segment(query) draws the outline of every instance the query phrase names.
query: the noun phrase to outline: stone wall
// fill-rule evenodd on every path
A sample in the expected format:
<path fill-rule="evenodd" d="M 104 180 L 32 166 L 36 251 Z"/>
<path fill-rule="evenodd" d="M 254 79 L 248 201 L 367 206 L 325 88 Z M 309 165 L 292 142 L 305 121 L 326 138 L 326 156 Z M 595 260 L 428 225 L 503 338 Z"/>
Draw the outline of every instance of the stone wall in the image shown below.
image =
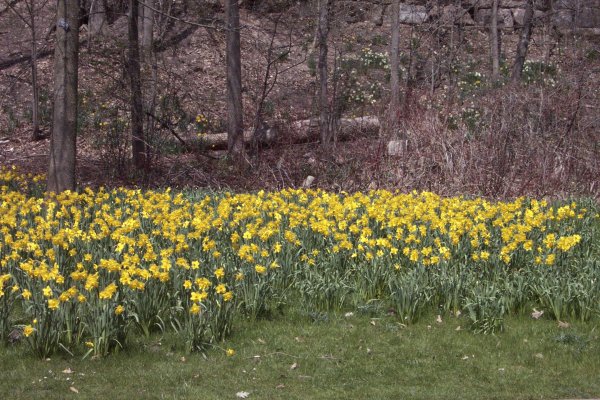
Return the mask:
<path fill-rule="evenodd" d="M 445 0 L 409 1 L 401 2 L 400 9 L 400 19 L 403 24 L 419 24 L 428 21 L 438 21 L 444 24 L 458 24 L 476 26 L 485 26 L 490 24 L 492 0 L 463 0 L 451 1 Z M 561 30 L 569 30 L 574 29 L 584 33 L 600 35 L 600 0 L 535 0 L 535 24 L 551 24 Z M 500 28 L 517 28 L 522 26 L 524 17 L 526 0 L 500 0 L 498 24 Z"/>

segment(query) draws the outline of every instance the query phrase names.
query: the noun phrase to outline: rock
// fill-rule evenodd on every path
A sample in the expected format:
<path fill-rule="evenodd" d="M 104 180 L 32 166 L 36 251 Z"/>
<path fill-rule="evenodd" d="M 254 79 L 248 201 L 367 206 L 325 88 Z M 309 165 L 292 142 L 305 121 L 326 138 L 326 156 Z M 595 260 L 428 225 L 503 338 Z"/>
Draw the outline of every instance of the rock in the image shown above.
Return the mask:
<path fill-rule="evenodd" d="M 575 29 L 575 32 L 580 35 L 585 36 L 591 37 L 596 36 L 600 36 L 600 28 L 578 28 L 580 29 Z M 569 33 L 568 31 L 564 33 Z"/>
<path fill-rule="evenodd" d="M 368 18 L 363 3 L 358 2 L 354 1 L 343 1 L 339 2 L 339 6 L 342 11 L 343 19 L 344 17 L 345 22 L 350 24 L 364 21 Z"/>
<path fill-rule="evenodd" d="M 572 11 L 568 10 L 557 10 L 554 15 L 553 17 L 553 21 L 556 26 L 561 27 L 572 27 L 572 25 L 574 21 L 574 16 Z M 522 21 L 522 16 L 520 16 L 520 20 Z"/>
<path fill-rule="evenodd" d="M 498 28 L 513 28 L 514 24 L 513 14 L 510 9 L 503 8 L 498 10 Z M 478 9 L 475 15 L 475 22 L 480 25 L 489 26 L 491 22 L 491 9 Z"/>
<path fill-rule="evenodd" d="M 429 15 L 425 7 L 426 6 L 403 4 L 400 4 L 399 13 L 400 23 L 407 24 L 420 24 L 425 22 L 429 19 Z"/>
<path fill-rule="evenodd" d="M 439 22 L 443 25 L 452 25 L 456 24 L 467 25 L 474 25 L 475 23 L 471 16 L 467 10 L 461 7 L 452 4 L 442 7 L 434 6 L 429 13 L 431 18 L 439 19 Z"/>
<path fill-rule="evenodd" d="M 514 22 L 513 15 L 511 11 L 507 9 L 502 9 L 500 10 L 499 11 L 499 25 L 502 27 L 509 28 L 513 28 L 514 26 Z"/>
<path fill-rule="evenodd" d="M 513 17 L 514 19 L 515 25 L 520 27 L 523 26 L 524 20 L 525 9 L 518 8 L 512 10 Z M 544 11 L 535 10 L 534 13 L 534 24 L 541 19 L 546 17 L 546 13 L 542 12 Z"/>
<path fill-rule="evenodd" d="M 491 17 L 491 10 L 489 9 L 477 9 L 475 13 L 475 22 L 479 25 L 489 25 L 489 24 Z"/>
<path fill-rule="evenodd" d="M 579 28 L 596 28 L 600 27 L 600 8 L 595 8 L 588 7 L 579 9 L 575 17 L 575 26 Z"/>
<path fill-rule="evenodd" d="M 463 4 L 465 8 L 476 7 L 480 9 L 492 9 L 493 0 L 464 0 Z M 505 8 L 516 8 L 521 7 L 521 8 L 525 7 L 526 0 L 500 0 L 500 7 Z"/>
<path fill-rule="evenodd" d="M 406 148 L 406 141 L 394 140 L 392 140 L 388 142 L 387 147 L 387 152 L 388 156 L 399 156 L 403 154 L 405 152 Z"/>
<path fill-rule="evenodd" d="M 371 14 L 371 22 L 373 23 L 377 26 L 382 26 L 387 7 L 385 4 L 377 4 L 372 7 Z"/>
<path fill-rule="evenodd" d="M 562 0 L 554 2 L 554 9 L 561 9 L 578 10 L 588 8 L 600 8 L 600 0 Z"/>
<path fill-rule="evenodd" d="M 315 177 L 310 175 L 306 177 L 302 185 L 303 188 L 310 188 L 314 182 L 315 181 Z"/>

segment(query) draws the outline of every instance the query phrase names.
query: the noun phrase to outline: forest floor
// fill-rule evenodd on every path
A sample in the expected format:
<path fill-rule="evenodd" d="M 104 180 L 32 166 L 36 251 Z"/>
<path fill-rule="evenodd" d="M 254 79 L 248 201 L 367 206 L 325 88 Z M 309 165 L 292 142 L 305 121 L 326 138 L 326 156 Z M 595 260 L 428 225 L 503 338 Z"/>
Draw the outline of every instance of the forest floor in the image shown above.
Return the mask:
<path fill-rule="evenodd" d="M 234 167 L 220 151 L 183 151 L 170 132 L 191 140 L 199 135 L 225 132 L 226 118 L 224 30 L 164 20 L 156 36 L 158 77 L 156 113 L 170 129 L 157 129 L 150 169 L 142 172 L 131 169 L 128 122 L 129 98 L 124 52 L 127 27 L 126 18 L 116 18 L 103 38 L 88 37 L 87 27 L 81 26 L 79 62 L 79 134 L 77 146 L 77 181 L 80 187 L 92 186 L 160 188 L 169 187 L 240 191 L 271 190 L 302 186 L 308 176 L 316 178 L 311 186 L 334 191 L 362 191 L 377 188 L 406 191 L 425 190 L 440 194 L 512 198 L 523 195 L 538 197 L 600 197 L 598 129 L 600 125 L 600 93 L 596 88 L 599 75 L 598 39 L 563 37 L 560 43 L 544 30 L 535 28 L 529 53 L 529 82 L 516 89 L 507 84 L 497 87 L 489 81 L 488 35 L 485 29 L 403 25 L 401 32 L 403 109 L 399 129 L 338 142 L 333 150 L 325 153 L 317 140 L 294 145 L 285 131 L 294 121 L 316 118 L 316 79 L 314 53 L 314 11 L 309 3 L 298 2 L 282 13 L 243 9 L 240 15 L 245 28 L 242 38 L 245 129 L 252 129 L 260 104 L 264 123 L 284 127 L 282 144 L 251 151 L 245 166 Z M 391 19 L 374 4 L 367 4 L 360 20 L 355 20 L 350 9 L 339 7 L 331 34 L 330 71 L 338 67 L 337 100 L 343 117 L 378 116 L 384 129 L 389 91 L 389 72 L 386 68 Z M 48 167 L 49 139 L 31 142 L 31 67 L 27 61 L 0 70 L 0 166 L 17 166 L 22 172 L 45 173 Z M 39 48 L 47 54 L 38 60 L 41 128 L 44 134 L 50 135 L 52 114 L 52 3 L 46 3 L 38 19 Z M 30 31 L 6 9 L 0 22 L 0 48 L 7 48 L 0 61 L 22 58 L 30 51 Z M 518 39 L 518 29 L 502 30 L 503 66 L 506 74 Z M 215 9 L 190 9 L 186 18 L 212 19 L 215 24 L 223 19 L 223 10 L 215 3 Z M 407 142 L 405 152 L 399 156 L 387 155 L 388 142 L 401 138 Z M 265 77 L 273 90 L 260 102 Z M 275 48 L 279 62 L 265 58 Z"/>

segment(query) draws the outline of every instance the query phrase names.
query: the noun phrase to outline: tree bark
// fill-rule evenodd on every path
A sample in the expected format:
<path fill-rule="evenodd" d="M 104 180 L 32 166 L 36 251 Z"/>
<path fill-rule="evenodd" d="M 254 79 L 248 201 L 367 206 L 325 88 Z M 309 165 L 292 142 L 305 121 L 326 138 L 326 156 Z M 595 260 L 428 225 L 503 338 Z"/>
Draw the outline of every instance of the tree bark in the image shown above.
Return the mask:
<path fill-rule="evenodd" d="M 153 37 L 154 15 L 154 7 L 155 5 L 153 0 L 146 0 L 140 3 L 140 11 L 143 11 L 141 18 L 142 23 L 141 36 L 141 61 L 145 71 L 144 76 L 145 77 L 142 83 L 143 105 L 143 110 L 145 115 L 144 128 L 145 135 L 147 142 L 152 143 L 152 138 L 154 134 L 154 120 L 149 116 L 155 114 L 156 87 L 157 81 L 157 68 L 156 55 L 153 48 L 154 36 Z M 146 162 L 150 163 L 151 152 L 150 151 L 150 146 L 146 143 Z M 146 7 L 144 3 L 147 3 L 151 7 Z"/>
<path fill-rule="evenodd" d="M 32 102 L 32 119 L 33 127 L 32 138 L 34 141 L 42 139 L 43 137 L 40 132 L 39 125 L 39 91 L 37 75 L 37 43 L 34 2 L 32 2 L 30 13 L 30 20 L 32 36 L 31 71 L 32 69 L 32 89 L 33 93 Z"/>
<path fill-rule="evenodd" d="M 227 133 L 228 135 L 228 153 L 235 163 L 240 164 L 244 161 L 243 120 L 241 69 L 240 33 L 239 10 L 239 5 L 238 0 L 225 0 L 225 10 L 227 21 L 227 40 L 226 59 L 227 89 L 228 123 Z"/>
<path fill-rule="evenodd" d="M 43 138 L 39 129 L 39 93 L 37 73 L 37 61 L 38 57 L 36 27 L 36 7 L 35 0 L 27 0 L 25 3 L 27 15 L 20 13 L 15 6 L 17 2 L 6 2 L 7 6 L 6 10 L 12 10 L 24 23 L 29 29 L 31 33 L 31 54 L 30 58 L 32 78 L 32 123 L 33 127 L 32 132 L 32 140 L 36 141 Z"/>
<path fill-rule="evenodd" d="M 492 10 L 490 28 L 490 47 L 492 66 L 492 80 L 496 82 L 499 78 L 500 70 L 499 56 L 500 50 L 498 28 L 498 14 L 499 0 L 493 0 L 492 6 Z"/>
<path fill-rule="evenodd" d="M 400 26 L 399 9 L 400 0 L 393 0 L 391 9 L 392 15 L 391 47 L 390 50 L 390 69 L 391 67 L 390 84 L 391 94 L 389 110 L 389 115 L 390 133 L 397 134 L 398 116 L 400 105 L 400 91 L 399 68 L 399 30 Z"/>
<path fill-rule="evenodd" d="M 89 31 L 91 36 L 96 36 L 103 33 L 105 28 L 107 24 L 106 12 L 107 8 L 106 0 L 91 0 L 89 20 Z"/>
<path fill-rule="evenodd" d="M 312 142 L 316 141 L 320 139 L 320 123 L 316 120 L 301 120 L 290 123 L 289 129 L 285 129 L 283 133 L 276 128 L 272 128 L 259 138 L 256 137 L 254 127 L 244 131 L 243 138 L 245 145 L 251 145 L 258 140 L 259 145 L 274 146 L 278 144 L 285 145 Z M 359 137 L 378 137 L 380 130 L 380 121 L 375 115 L 355 118 L 341 118 L 339 121 L 339 136 L 338 140 L 342 141 L 349 140 Z M 227 149 L 228 140 L 228 135 L 225 131 L 224 133 L 211 134 L 205 135 L 201 138 L 197 138 L 185 140 L 179 136 L 175 136 L 177 141 L 190 149 L 224 150 Z"/>
<path fill-rule="evenodd" d="M 153 38 L 154 11 L 154 2 L 151 0 L 144 0 L 142 4 L 143 11 L 142 18 L 142 34 L 141 36 L 142 48 L 144 55 L 144 57 L 149 56 L 152 50 Z M 148 3 L 149 7 L 144 6 L 144 3 Z"/>
<path fill-rule="evenodd" d="M 55 58 L 54 69 L 54 94 L 53 127 L 51 139 L 47 187 L 47 191 L 57 193 L 67 190 L 74 190 L 76 186 L 75 176 L 76 160 L 76 150 L 78 90 L 78 31 L 79 6 L 77 1 L 67 0 L 58 0 Z"/>
<path fill-rule="evenodd" d="M 523 27 L 522 29 L 512 70 L 511 81 L 514 84 L 518 84 L 521 79 L 523 67 L 525 62 L 532 30 L 532 25 L 534 13 L 534 0 L 527 0 L 524 17 Z"/>
<path fill-rule="evenodd" d="M 330 123 L 330 111 L 328 95 L 328 43 L 327 43 L 329 31 L 329 0 L 319 0 L 319 6 L 318 29 L 317 31 L 319 54 L 317 66 L 318 70 L 319 83 L 318 102 L 320 116 L 319 121 L 321 145 L 325 148 L 329 148 L 333 140 L 333 134 Z"/>
<path fill-rule="evenodd" d="M 138 33 L 138 0 L 129 0 L 129 13 L 128 17 L 129 27 L 128 32 L 129 40 L 128 71 L 130 79 L 130 100 L 131 122 L 132 152 L 133 165 L 138 169 L 142 169 L 146 167 L 146 143 L 144 135 L 143 122 L 143 104 L 141 86 L 140 59 L 140 53 Z"/>

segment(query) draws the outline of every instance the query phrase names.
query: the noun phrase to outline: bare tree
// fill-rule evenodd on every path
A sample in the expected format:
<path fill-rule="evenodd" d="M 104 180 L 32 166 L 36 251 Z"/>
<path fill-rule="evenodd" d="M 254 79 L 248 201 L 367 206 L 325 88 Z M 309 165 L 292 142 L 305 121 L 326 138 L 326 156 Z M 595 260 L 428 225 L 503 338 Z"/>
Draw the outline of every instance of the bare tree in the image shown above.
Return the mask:
<path fill-rule="evenodd" d="M 144 135 L 143 122 L 143 107 L 141 85 L 140 60 L 140 53 L 138 33 L 138 13 L 139 7 L 138 0 L 129 0 L 128 27 L 128 72 L 130 80 L 130 96 L 131 124 L 132 148 L 132 156 L 134 165 L 138 170 L 147 167 L 146 158 L 146 143 Z"/>
<path fill-rule="evenodd" d="M 155 5 L 153 0 L 145 0 L 144 2 L 140 2 L 140 11 L 142 11 L 139 16 L 140 20 L 142 21 L 141 26 L 142 26 L 141 33 L 141 42 L 143 53 L 143 57 L 146 58 L 152 52 L 153 35 L 154 13 L 154 9 Z"/>
<path fill-rule="evenodd" d="M 400 0 L 393 0 L 391 9 L 392 15 L 391 41 L 390 56 L 390 69 L 391 67 L 390 83 L 391 95 L 389 109 L 390 127 L 392 132 L 396 131 L 398 120 L 398 116 L 400 101 L 399 63 L 399 31 L 400 27 L 399 8 Z"/>
<path fill-rule="evenodd" d="M 157 80 L 157 62 L 156 55 L 153 48 L 154 38 L 154 26 L 155 2 L 151 0 L 140 1 L 140 12 L 139 19 L 141 22 L 141 62 L 144 73 L 144 78 L 141 83 L 142 87 L 143 101 L 143 113 L 145 114 L 144 127 L 146 142 L 146 162 L 150 164 L 150 145 L 154 132 L 154 119 L 151 117 L 155 114 L 156 102 Z"/>
<path fill-rule="evenodd" d="M 523 68 L 526 58 L 531 35 L 534 12 L 534 0 L 527 0 L 525 9 L 523 26 L 518 44 L 515 58 L 512 70 L 511 81 L 514 84 L 520 83 Z"/>
<path fill-rule="evenodd" d="M 239 5 L 238 0 L 225 0 L 225 8 L 227 27 L 226 71 L 227 77 L 227 90 L 228 124 L 227 130 L 228 136 L 228 152 L 230 156 L 236 163 L 241 164 L 244 160 L 243 121 L 241 69 L 240 31 L 239 10 Z"/>
<path fill-rule="evenodd" d="M 95 36 L 99 34 L 102 34 L 107 24 L 107 18 L 106 14 L 107 8 L 107 0 L 91 0 L 90 8 L 89 13 L 89 23 L 88 23 L 90 35 Z"/>
<path fill-rule="evenodd" d="M 79 5 L 77 1 L 65 0 L 58 0 L 57 11 L 56 42 L 54 68 L 54 92 L 53 129 L 51 138 L 47 190 L 56 193 L 66 190 L 74 190 L 76 186 L 75 174 L 76 162 L 76 143 L 78 99 L 78 49 L 79 45 L 78 32 Z"/>
<path fill-rule="evenodd" d="M 317 38 L 319 51 L 318 64 L 317 62 L 319 84 L 318 103 L 320 115 L 319 122 L 321 145 L 325 148 L 329 148 L 333 140 L 333 133 L 330 124 L 330 115 L 328 95 L 328 40 L 330 17 L 330 0 L 319 0 L 319 9 L 317 31 Z"/>
<path fill-rule="evenodd" d="M 499 0 L 493 0 L 492 6 L 492 10 L 490 26 L 490 49 L 492 65 L 492 80 L 496 82 L 499 78 L 500 67 L 499 66 L 499 58 L 500 48 L 498 30 L 498 16 Z"/>
<path fill-rule="evenodd" d="M 31 63 L 32 85 L 32 125 L 33 123 L 32 136 L 32 140 L 40 140 L 44 138 L 40 131 L 39 124 L 39 89 L 37 73 L 37 60 L 38 56 L 36 26 L 36 15 L 37 11 L 43 8 L 48 0 L 44 0 L 38 8 L 36 5 L 36 0 L 28 0 L 24 1 L 26 12 L 24 15 L 16 6 L 16 2 L 9 2 L 8 0 L 4 0 L 8 8 L 10 8 L 23 22 L 29 29 L 31 34 Z"/>

